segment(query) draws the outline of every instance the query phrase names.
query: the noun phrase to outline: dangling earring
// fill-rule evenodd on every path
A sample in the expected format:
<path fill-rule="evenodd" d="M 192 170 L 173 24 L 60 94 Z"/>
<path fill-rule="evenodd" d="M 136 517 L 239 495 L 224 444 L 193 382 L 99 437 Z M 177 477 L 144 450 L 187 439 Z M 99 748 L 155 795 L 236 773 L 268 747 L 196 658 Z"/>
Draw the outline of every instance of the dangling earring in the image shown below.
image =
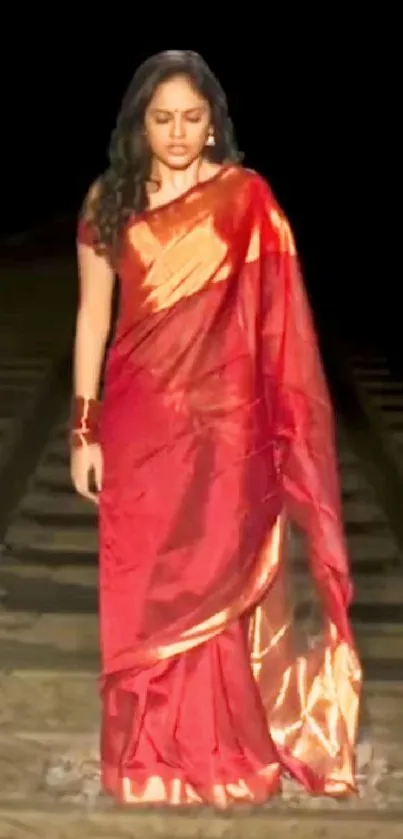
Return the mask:
<path fill-rule="evenodd" d="M 214 133 L 213 129 L 210 129 L 208 136 L 206 140 L 206 146 L 211 147 L 215 145 L 215 140 Z"/>

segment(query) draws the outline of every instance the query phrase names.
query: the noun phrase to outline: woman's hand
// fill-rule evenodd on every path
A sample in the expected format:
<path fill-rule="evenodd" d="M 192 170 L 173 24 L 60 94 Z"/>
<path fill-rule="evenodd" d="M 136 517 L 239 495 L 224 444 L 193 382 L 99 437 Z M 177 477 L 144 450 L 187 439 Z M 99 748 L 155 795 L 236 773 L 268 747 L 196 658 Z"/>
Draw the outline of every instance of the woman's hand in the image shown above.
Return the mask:
<path fill-rule="evenodd" d="M 76 492 L 86 499 L 98 505 L 99 499 L 99 493 L 102 487 L 103 463 L 102 449 L 98 443 L 93 443 L 73 449 L 71 453 L 70 469 L 72 481 Z M 92 491 L 95 485 L 96 492 Z"/>

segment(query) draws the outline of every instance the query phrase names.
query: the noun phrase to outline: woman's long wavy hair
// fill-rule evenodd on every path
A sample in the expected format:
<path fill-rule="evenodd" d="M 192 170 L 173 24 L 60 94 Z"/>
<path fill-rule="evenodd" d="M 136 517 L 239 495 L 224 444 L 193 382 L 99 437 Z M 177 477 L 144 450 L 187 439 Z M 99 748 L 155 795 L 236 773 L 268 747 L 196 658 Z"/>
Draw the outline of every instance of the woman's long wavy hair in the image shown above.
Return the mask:
<path fill-rule="evenodd" d="M 196 89 L 209 103 L 216 145 L 205 147 L 205 157 L 212 162 L 227 164 L 240 161 L 242 156 L 237 149 L 231 121 L 229 117 L 226 96 L 220 84 L 201 56 L 191 51 L 165 51 L 149 58 L 138 68 L 125 94 L 109 148 L 109 166 L 91 190 L 83 212 L 90 218 L 96 232 L 99 252 L 106 253 L 112 262 L 116 261 L 121 233 L 130 216 L 147 208 L 147 184 L 151 176 L 151 156 L 144 130 L 145 111 L 158 86 L 173 76 L 185 75 Z"/>

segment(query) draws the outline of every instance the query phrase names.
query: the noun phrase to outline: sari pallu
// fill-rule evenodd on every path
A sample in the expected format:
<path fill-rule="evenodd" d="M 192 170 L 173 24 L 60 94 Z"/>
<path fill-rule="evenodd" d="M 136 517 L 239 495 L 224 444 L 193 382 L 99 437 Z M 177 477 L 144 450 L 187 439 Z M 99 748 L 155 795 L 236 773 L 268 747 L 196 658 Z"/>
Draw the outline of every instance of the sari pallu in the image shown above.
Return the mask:
<path fill-rule="evenodd" d="M 100 504 L 100 618 L 103 717 L 101 755 L 104 788 L 127 803 L 164 802 L 174 804 L 208 801 L 223 807 L 235 800 L 264 800 L 281 789 L 281 775 L 290 774 L 310 792 L 340 795 L 354 791 L 354 756 L 361 674 L 348 619 L 351 585 L 342 525 L 331 407 L 319 359 L 317 343 L 289 225 L 264 181 L 256 174 L 232 165 L 171 203 L 131 219 L 124 234 L 119 265 L 120 308 L 116 332 L 108 358 L 101 421 L 104 475 Z M 89 209 L 79 224 L 79 245 L 98 249 Z M 289 522 L 296 523 L 305 541 L 296 558 L 290 553 Z"/>

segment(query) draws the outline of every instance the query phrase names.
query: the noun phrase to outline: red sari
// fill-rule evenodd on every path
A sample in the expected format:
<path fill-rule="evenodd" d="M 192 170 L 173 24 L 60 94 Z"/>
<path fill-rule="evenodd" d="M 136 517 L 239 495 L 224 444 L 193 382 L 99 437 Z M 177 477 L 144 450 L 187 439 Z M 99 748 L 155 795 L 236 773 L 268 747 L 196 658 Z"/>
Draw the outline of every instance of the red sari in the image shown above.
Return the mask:
<path fill-rule="evenodd" d="M 254 172 L 228 165 L 209 181 L 196 186 L 169 204 L 134 216 L 126 227 L 119 267 L 121 298 L 117 329 L 108 358 L 101 421 L 104 479 L 100 502 L 100 616 L 103 720 L 101 750 L 103 786 L 118 800 L 128 803 L 170 803 L 211 802 L 222 807 L 236 800 L 262 801 L 281 790 L 281 775 L 290 775 L 312 793 L 342 795 L 355 790 L 354 761 L 361 673 L 348 618 L 351 587 L 341 515 L 331 407 L 322 372 L 314 330 L 289 225 L 265 181 Z M 306 540 L 305 552 L 293 563 L 288 550 L 288 521 L 297 523 Z M 78 244 L 96 248 L 96 237 L 89 218 L 81 218 Z M 304 617 L 307 605 L 314 605 L 321 629 L 313 637 Z"/>

